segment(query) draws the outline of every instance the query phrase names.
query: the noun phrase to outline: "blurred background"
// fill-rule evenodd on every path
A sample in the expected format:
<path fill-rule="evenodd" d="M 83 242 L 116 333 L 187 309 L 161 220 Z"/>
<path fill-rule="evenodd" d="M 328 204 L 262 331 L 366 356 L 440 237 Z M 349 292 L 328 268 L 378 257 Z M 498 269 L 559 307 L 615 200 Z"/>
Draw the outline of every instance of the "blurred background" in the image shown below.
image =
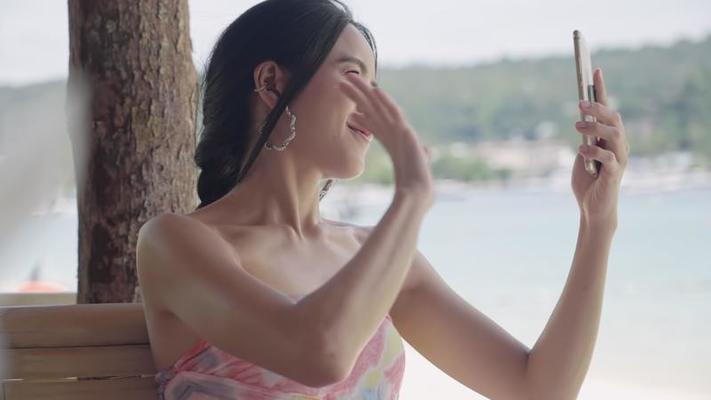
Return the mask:
<path fill-rule="evenodd" d="M 711 251 L 711 3 L 702 0 L 598 2 L 552 0 L 547 2 L 442 0 L 434 2 L 347 0 L 357 19 L 372 30 L 379 48 L 379 84 L 401 104 L 409 121 L 433 150 L 432 170 L 437 181 L 437 198 L 422 227 L 419 248 L 455 291 L 531 348 L 556 305 L 570 268 L 577 238 L 578 210 L 570 185 L 571 170 L 580 136 L 573 127 L 578 117 L 572 30 L 581 29 L 591 47 L 593 67 L 603 67 L 612 106 L 622 113 L 631 145 L 631 158 L 622 182 L 618 228 L 611 249 L 601 324 L 593 360 L 579 399 L 710 399 L 711 387 Z M 0 7 L 0 293 L 0 301 L 10 302 L 12 292 L 53 292 L 66 302 L 77 289 L 77 212 L 73 157 L 67 131 L 67 112 L 78 99 L 67 100 L 69 39 L 66 1 L 5 0 Z M 391 199 L 392 168 L 384 149 L 374 141 L 364 175 L 354 180 L 336 182 L 322 203 L 324 216 L 361 224 L 376 224 Z M 189 2 L 193 59 L 199 73 L 220 31 L 256 1 L 194 0 Z M 437 369 L 405 342 L 407 365 L 401 395 L 402 399 L 484 399 Z"/>

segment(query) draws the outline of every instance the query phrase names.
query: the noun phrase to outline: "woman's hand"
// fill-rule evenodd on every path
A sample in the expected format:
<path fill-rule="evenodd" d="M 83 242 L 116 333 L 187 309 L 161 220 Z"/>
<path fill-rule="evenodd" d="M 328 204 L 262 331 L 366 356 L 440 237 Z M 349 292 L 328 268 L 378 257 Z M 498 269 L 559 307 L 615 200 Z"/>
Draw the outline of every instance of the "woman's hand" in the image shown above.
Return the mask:
<path fill-rule="evenodd" d="M 593 74 L 594 83 L 597 93 L 598 101 L 586 108 L 582 102 L 578 105 L 584 114 L 596 117 L 597 122 L 576 121 L 576 128 L 580 134 L 599 137 L 597 144 L 588 149 L 581 145 L 573 167 L 572 180 L 572 187 L 585 222 L 597 225 L 610 225 L 616 228 L 617 220 L 617 207 L 620 184 L 624 170 L 627 165 L 630 147 L 627 138 L 621 115 L 608 107 L 607 92 L 600 68 L 596 68 Z M 587 158 L 602 162 L 599 173 L 596 177 L 591 176 L 585 169 L 584 162 Z"/>
<path fill-rule="evenodd" d="M 395 188 L 397 193 L 403 193 L 414 194 L 430 207 L 434 197 L 430 161 L 430 150 L 423 145 L 416 133 L 405 119 L 400 107 L 379 87 L 367 83 L 360 76 L 353 74 L 347 74 L 344 81 L 339 82 L 339 86 L 347 96 L 355 102 L 357 110 L 352 119 L 358 126 L 367 129 L 381 142 L 392 159 L 395 176 Z"/>

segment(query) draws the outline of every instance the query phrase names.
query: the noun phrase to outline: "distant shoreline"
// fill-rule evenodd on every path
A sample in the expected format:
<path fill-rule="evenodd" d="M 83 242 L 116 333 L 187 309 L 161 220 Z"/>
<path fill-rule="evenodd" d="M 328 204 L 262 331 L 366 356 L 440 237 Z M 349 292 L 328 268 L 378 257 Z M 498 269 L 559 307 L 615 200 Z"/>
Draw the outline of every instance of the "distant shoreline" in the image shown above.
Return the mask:
<path fill-rule="evenodd" d="M 470 193 L 483 191 L 490 192 L 522 191 L 531 193 L 540 192 L 573 192 L 570 185 L 571 171 L 561 169 L 546 177 L 511 178 L 505 181 L 497 180 L 468 182 L 446 179 L 435 179 L 435 190 L 439 199 L 466 198 Z M 686 171 L 660 171 L 642 172 L 638 170 L 626 170 L 621 183 L 621 195 L 639 195 L 701 189 L 711 189 L 711 170 L 693 169 Z M 391 200 L 394 185 L 363 182 L 342 181 L 333 185 L 322 204 L 326 208 L 336 206 L 344 209 L 383 204 Z M 76 196 L 60 196 L 51 203 L 33 212 L 33 217 L 51 213 L 63 213 L 76 214 Z"/>

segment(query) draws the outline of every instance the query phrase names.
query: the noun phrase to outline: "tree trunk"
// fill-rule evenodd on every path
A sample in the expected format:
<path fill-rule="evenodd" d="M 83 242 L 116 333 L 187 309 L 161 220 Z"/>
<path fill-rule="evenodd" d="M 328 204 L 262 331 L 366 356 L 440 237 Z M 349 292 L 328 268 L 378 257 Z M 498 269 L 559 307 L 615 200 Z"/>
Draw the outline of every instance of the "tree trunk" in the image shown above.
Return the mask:
<path fill-rule="evenodd" d="M 132 302 L 137 282 L 135 267 L 135 248 L 138 229 L 147 219 L 166 211 L 184 213 L 192 210 L 197 206 L 196 183 L 197 171 L 193 163 L 195 147 L 195 117 L 197 93 L 197 75 L 192 61 L 187 0 L 69 0 L 70 57 L 67 108 L 78 107 L 80 99 L 70 97 L 75 88 L 85 87 L 86 108 L 70 128 L 75 160 L 79 225 L 78 303 Z"/>

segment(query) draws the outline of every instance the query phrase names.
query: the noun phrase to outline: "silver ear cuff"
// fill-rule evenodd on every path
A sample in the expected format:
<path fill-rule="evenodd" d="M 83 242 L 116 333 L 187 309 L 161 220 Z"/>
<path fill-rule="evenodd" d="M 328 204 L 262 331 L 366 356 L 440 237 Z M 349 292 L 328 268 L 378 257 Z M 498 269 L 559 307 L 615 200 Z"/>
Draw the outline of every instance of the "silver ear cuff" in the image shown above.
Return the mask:
<path fill-rule="evenodd" d="M 265 141 L 264 148 L 270 150 L 283 151 L 296 136 L 296 130 L 295 126 L 296 122 L 296 116 L 290 112 L 288 105 L 287 105 L 285 110 L 290 119 L 290 123 L 289 127 L 290 131 L 290 134 L 283 143 L 279 144 L 273 144 Z M 254 88 L 254 92 L 260 92 L 268 89 L 268 85 L 265 85 L 259 88 L 255 89 Z M 259 129 L 260 134 L 261 134 L 264 124 L 263 122 Z"/>

